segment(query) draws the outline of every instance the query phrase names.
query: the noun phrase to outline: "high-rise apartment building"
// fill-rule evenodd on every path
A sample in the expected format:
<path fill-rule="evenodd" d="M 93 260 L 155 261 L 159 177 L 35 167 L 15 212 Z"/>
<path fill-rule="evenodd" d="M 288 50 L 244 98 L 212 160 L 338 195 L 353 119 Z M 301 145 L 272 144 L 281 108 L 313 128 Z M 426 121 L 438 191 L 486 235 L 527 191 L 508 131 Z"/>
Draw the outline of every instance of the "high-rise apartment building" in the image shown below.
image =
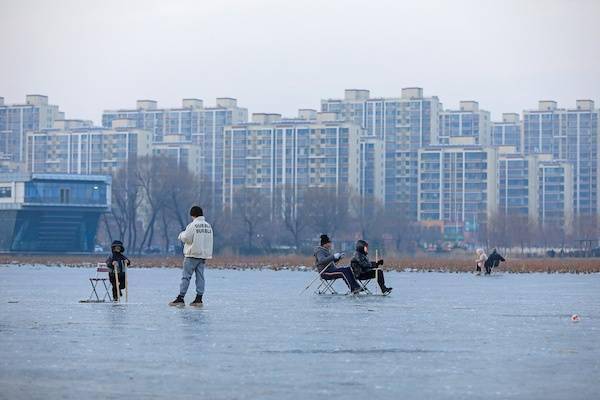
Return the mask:
<path fill-rule="evenodd" d="M 167 157 L 174 161 L 177 166 L 186 168 L 191 172 L 199 171 L 201 162 L 201 147 L 190 140 L 188 140 L 182 135 L 165 135 L 162 142 L 156 142 L 152 144 L 152 154 L 156 156 L 162 156 Z"/>
<path fill-rule="evenodd" d="M 498 150 L 497 179 L 497 188 L 490 188 L 490 190 L 497 190 L 498 211 L 503 218 L 511 216 L 528 218 L 531 221 L 537 221 L 537 180 L 538 158 L 535 156 L 524 156 L 516 152 L 515 146 L 500 146 Z"/>
<path fill-rule="evenodd" d="M 194 136 L 200 135 L 203 131 L 203 101 L 199 99 L 183 99 L 181 108 L 158 108 L 156 100 L 138 100 L 135 109 L 104 110 L 102 117 L 102 126 L 106 128 L 112 128 L 112 120 L 121 119 L 128 119 L 133 121 L 136 128 L 147 130 L 152 132 L 152 142 L 162 142 L 165 135 L 182 135 L 187 140 L 191 141 Z"/>
<path fill-rule="evenodd" d="M 490 113 L 479 108 L 479 103 L 475 101 L 460 101 L 459 110 L 445 110 L 440 113 L 439 120 L 439 144 L 450 144 L 450 138 L 455 137 L 473 137 L 476 143 L 482 145 L 489 145 L 491 132 Z"/>
<path fill-rule="evenodd" d="M 235 196 L 239 189 L 246 188 L 257 189 L 270 199 L 271 207 L 276 202 L 275 196 L 291 197 L 296 204 L 305 189 L 317 187 L 333 189 L 339 192 L 358 192 L 360 179 L 359 174 L 360 140 L 362 129 L 358 125 L 343 121 L 337 121 L 334 113 L 312 113 L 308 112 L 295 119 L 282 119 L 280 114 L 253 114 L 251 123 L 228 126 L 225 130 L 224 147 L 223 203 L 230 209 L 235 207 Z M 306 119 L 315 114 L 316 119 Z"/>
<path fill-rule="evenodd" d="M 26 100 L 24 104 L 15 104 L 9 105 L 5 104 L 3 97 L 0 97 L 0 158 L 5 160 L 19 163 L 25 160 L 26 136 L 27 132 L 35 131 L 52 127 L 55 120 L 64 119 L 64 113 L 59 111 L 59 106 L 48 104 L 48 96 L 34 94 L 26 96 Z"/>
<path fill-rule="evenodd" d="M 538 194 L 538 220 L 542 227 L 550 227 L 556 229 L 563 229 L 566 234 L 571 231 L 573 224 L 574 210 L 572 206 L 573 202 L 573 181 L 572 164 L 565 162 L 547 160 L 539 162 L 538 171 Z"/>
<path fill-rule="evenodd" d="M 524 111 L 523 122 L 524 148 L 525 154 L 549 153 L 553 155 L 553 160 L 561 162 L 569 162 L 572 166 L 573 190 L 573 209 L 575 214 L 586 215 L 594 215 L 600 212 L 600 203 L 598 199 L 598 158 L 600 154 L 598 150 L 600 131 L 598 120 L 600 112 L 594 108 L 594 102 L 590 100 L 578 100 L 574 109 L 559 109 L 555 101 L 540 101 L 537 110 L 530 110 Z"/>
<path fill-rule="evenodd" d="M 54 128 L 27 133 L 27 154 L 26 161 L 28 171 L 32 173 L 96 174 L 110 174 L 118 169 L 126 166 L 128 162 L 134 159 L 151 153 L 151 139 L 152 135 L 151 131 L 136 129 L 132 120 L 112 120 L 112 128 L 98 127 L 93 127 L 89 121 L 57 121 Z"/>
<path fill-rule="evenodd" d="M 239 107 L 235 98 L 217 98 L 215 107 L 205 107 L 202 100 L 193 98 L 183 99 L 181 108 L 158 108 L 155 100 L 138 100 L 136 109 L 128 109 L 105 111 L 102 118 L 104 127 L 110 127 L 111 121 L 115 119 L 134 119 L 137 128 L 153 131 L 153 143 L 163 142 L 165 137 L 177 135 L 192 143 L 200 146 L 201 152 L 197 170 L 192 171 L 211 184 L 211 190 L 212 198 L 222 198 L 223 154 L 223 138 L 224 126 L 244 123 L 248 121 L 247 109 Z"/>
<path fill-rule="evenodd" d="M 418 217 L 419 221 L 443 221 L 445 234 L 461 234 L 478 231 L 485 228 L 487 221 L 497 212 L 497 148 L 478 145 L 474 137 L 452 137 L 449 144 L 429 146 L 419 150 L 419 178 Z"/>
<path fill-rule="evenodd" d="M 369 90 L 346 89 L 344 99 L 326 99 L 321 101 L 321 111 L 335 113 L 338 119 L 359 124 L 365 131 L 365 135 L 382 141 L 383 151 L 383 170 L 376 175 L 382 174 L 383 182 L 383 198 L 386 205 L 398 205 L 404 208 L 409 217 L 416 219 L 418 167 L 418 150 L 422 147 L 438 142 L 438 130 L 439 114 L 441 106 L 437 97 L 424 97 L 422 88 L 403 88 L 400 97 L 384 98 L 371 98 Z M 367 188 L 375 185 L 366 181 L 362 183 Z M 368 192 L 369 188 L 362 191 Z"/>
<path fill-rule="evenodd" d="M 490 144 L 493 146 L 514 146 L 517 152 L 521 152 L 522 145 L 521 144 L 522 139 L 521 130 L 521 124 L 519 114 L 513 113 L 503 113 L 501 122 L 491 122 L 491 140 Z"/>

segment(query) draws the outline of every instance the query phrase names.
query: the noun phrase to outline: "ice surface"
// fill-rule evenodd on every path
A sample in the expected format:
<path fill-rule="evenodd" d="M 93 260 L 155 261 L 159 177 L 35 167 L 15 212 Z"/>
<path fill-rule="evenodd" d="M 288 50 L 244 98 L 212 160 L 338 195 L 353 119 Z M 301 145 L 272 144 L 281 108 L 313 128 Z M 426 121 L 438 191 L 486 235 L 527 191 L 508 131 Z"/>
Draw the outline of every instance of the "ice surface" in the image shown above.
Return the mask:
<path fill-rule="evenodd" d="M 390 297 L 316 296 L 311 291 L 298 295 L 313 277 L 313 272 L 208 270 L 204 309 L 173 308 L 166 305 L 177 293 L 180 269 L 130 269 L 130 304 L 78 304 L 90 293 L 87 279 L 95 273 L 86 268 L 25 267 L 0 267 L 0 398 L 79 399 L 105 398 L 236 399 L 431 399 L 461 398 L 522 399 L 591 399 L 600 397 L 600 275 L 503 274 L 491 277 L 476 277 L 470 274 L 415 273 L 387 273 L 387 278 L 394 291 Z M 576 324 L 569 319 L 575 312 L 582 317 Z M 186 300 L 193 300 L 193 279 Z"/>

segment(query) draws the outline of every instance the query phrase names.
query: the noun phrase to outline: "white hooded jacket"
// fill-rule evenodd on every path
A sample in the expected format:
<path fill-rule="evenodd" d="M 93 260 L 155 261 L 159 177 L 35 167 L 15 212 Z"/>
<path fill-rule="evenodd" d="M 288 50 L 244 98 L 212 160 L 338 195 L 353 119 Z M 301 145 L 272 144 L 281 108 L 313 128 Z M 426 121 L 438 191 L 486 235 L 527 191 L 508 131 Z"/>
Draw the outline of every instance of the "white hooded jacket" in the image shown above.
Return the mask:
<path fill-rule="evenodd" d="M 204 216 L 199 216 L 194 219 L 178 237 L 179 240 L 184 243 L 183 253 L 185 257 L 205 259 L 212 259 L 213 245 L 213 233 L 211 225 L 205 220 Z"/>

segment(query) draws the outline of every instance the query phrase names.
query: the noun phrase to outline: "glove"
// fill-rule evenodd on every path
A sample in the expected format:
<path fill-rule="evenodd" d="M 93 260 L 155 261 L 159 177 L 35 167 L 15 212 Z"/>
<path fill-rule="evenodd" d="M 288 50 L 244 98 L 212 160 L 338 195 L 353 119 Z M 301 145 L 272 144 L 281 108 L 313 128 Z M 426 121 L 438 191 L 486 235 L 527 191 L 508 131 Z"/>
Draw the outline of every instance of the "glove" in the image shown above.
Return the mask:
<path fill-rule="evenodd" d="M 380 266 L 384 264 L 384 260 L 382 259 L 381 259 L 377 261 L 377 265 Z"/>
<path fill-rule="evenodd" d="M 337 262 L 338 261 L 345 256 L 345 253 L 341 252 L 339 252 L 334 254 L 334 258 Z"/>

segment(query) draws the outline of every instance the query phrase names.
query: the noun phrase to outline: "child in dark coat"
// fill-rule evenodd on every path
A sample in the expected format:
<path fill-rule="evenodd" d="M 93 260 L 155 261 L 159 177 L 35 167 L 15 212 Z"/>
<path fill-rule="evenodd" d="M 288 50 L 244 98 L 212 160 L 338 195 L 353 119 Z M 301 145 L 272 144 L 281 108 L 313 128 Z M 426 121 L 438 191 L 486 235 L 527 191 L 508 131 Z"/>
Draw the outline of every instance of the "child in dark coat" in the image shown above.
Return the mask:
<path fill-rule="evenodd" d="M 118 273 L 119 287 L 119 296 L 123 296 L 121 290 L 125 289 L 126 273 L 126 269 L 131 263 L 129 259 L 123 254 L 124 250 L 123 242 L 116 240 L 111 244 L 111 255 L 107 258 L 106 263 L 109 270 L 109 279 L 112 285 L 113 298 L 114 302 L 118 300 L 115 273 L 115 269 Z"/>

